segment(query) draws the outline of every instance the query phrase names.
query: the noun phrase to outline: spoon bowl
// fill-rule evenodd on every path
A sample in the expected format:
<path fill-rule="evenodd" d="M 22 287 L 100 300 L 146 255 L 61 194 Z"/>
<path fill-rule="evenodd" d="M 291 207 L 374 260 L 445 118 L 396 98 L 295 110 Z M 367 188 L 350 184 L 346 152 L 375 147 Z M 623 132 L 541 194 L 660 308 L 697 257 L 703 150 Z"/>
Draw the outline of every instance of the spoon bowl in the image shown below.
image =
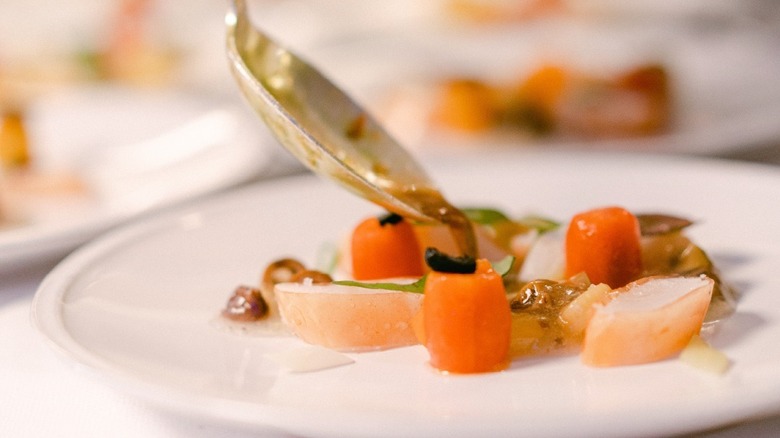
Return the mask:
<path fill-rule="evenodd" d="M 375 119 L 316 69 L 254 27 L 250 21 L 244 0 L 233 0 L 226 17 L 227 33 L 227 50 L 230 67 L 243 95 L 279 141 L 301 162 L 316 173 L 332 179 L 353 192 L 393 212 L 417 221 L 449 225 L 463 254 L 476 256 L 476 243 L 471 224 L 462 212 L 447 202 L 419 164 Z"/>

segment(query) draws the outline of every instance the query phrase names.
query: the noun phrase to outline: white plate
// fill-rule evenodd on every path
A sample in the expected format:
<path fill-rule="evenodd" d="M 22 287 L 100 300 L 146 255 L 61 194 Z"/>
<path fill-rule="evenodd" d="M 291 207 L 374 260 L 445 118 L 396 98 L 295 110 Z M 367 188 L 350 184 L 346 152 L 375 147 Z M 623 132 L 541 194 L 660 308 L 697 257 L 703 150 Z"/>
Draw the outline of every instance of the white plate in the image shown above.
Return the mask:
<path fill-rule="evenodd" d="M 759 146 L 780 139 L 780 57 L 776 55 L 780 36 L 775 27 L 754 21 L 743 15 L 722 16 L 710 14 L 674 16 L 651 14 L 618 16 L 563 15 L 511 25 L 471 26 L 448 22 L 440 16 L 397 20 L 372 32 L 365 30 L 324 39 L 318 44 L 300 48 L 304 55 L 385 121 L 389 130 L 406 144 L 423 153 L 473 152 L 473 146 L 497 141 L 483 136 L 447 135 L 427 128 L 432 87 L 446 77 L 465 76 L 500 83 L 513 83 L 545 63 L 554 63 L 593 74 L 609 76 L 639 65 L 657 62 L 663 64 L 670 74 L 673 94 L 673 122 L 669 132 L 655 136 L 617 140 L 549 137 L 540 141 L 517 135 L 503 139 L 504 146 L 585 147 L 595 149 L 625 149 L 649 152 L 672 152 L 703 155 L 733 152 L 742 148 Z M 465 144 L 464 149 L 452 148 L 457 143 Z M 285 34 L 280 31 L 277 37 L 284 41 Z"/>
<path fill-rule="evenodd" d="M 515 215 L 531 212 L 565 218 L 576 211 L 606 204 L 620 204 L 634 210 L 669 212 L 698 220 L 690 233 L 711 255 L 744 294 L 737 312 L 709 339 L 734 362 L 725 376 L 711 376 L 674 359 L 647 365 L 608 369 L 587 368 L 575 357 L 516 360 L 506 372 L 466 376 L 440 376 L 427 365 L 427 352 L 420 346 L 353 355 L 355 364 L 307 374 L 285 373 L 265 355 L 303 346 L 298 339 L 243 336 L 221 329 L 215 318 L 236 285 L 256 283 L 265 263 L 288 254 L 312 263 L 321 244 L 339 237 L 367 214 L 379 212 L 375 207 L 311 176 L 269 182 L 116 230 L 73 253 L 44 280 L 33 302 L 32 318 L 36 327 L 65 358 L 128 391 L 186 414 L 257 426 L 273 426 L 301 436 L 343 437 L 350 436 L 654 436 L 700 430 L 780 411 L 780 304 L 777 271 L 780 261 L 780 208 L 780 174 L 776 169 L 720 162 L 662 158 L 650 156 L 562 153 L 542 154 L 526 152 L 493 155 L 478 164 L 458 159 L 434 165 L 431 173 L 457 204 L 498 206 Z"/>
<path fill-rule="evenodd" d="M 45 171 L 69 169 L 84 179 L 92 193 L 88 199 L 75 202 L 47 199 L 35 204 L 19 224 L 4 224 L 0 230 L 0 269 L 16 266 L 41 257 L 61 254 L 109 227 L 150 209 L 235 185 L 259 174 L 268 163 L 273 143 L 254 116 L 242 107 L 235 107 L 186 93 L 153 89 L 145 90 L 106 86 L 93 86 L 73 89 L 44 97 L 32 103 L 26 114 L 30 141 L 35 165 Z"/>

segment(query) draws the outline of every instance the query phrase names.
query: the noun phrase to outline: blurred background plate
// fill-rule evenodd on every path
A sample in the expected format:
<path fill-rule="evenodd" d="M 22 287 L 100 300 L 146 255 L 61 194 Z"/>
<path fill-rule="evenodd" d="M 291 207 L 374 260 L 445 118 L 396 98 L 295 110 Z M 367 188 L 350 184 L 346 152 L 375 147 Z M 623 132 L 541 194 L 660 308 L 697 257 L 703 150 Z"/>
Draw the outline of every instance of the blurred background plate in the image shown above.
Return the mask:
<path fill-rule="evenodd" d="M 6 220 L 0 227 L 0 270 L 37 259 L 59 255 L 113 225 L 149 210 L 228 188 L 263 175 L 269 168 L 273 140 L 260 129 L 254 116 L 242 107 L 215 102 L 200 95 L 169 90 L 147 90 L 111 85 L 92 85 L 65 89 L 28 103 L 26 111 L 27 136 L 32 146 L 33 164 L 16 178 L 12 171 L 7 174 L 0 193 Z"/>
<path fill-rule="evenodd" d="M 306 26 L 295 27 L 276 9 L 276 15 L 267 16 L 260 7 L 253 10 L 256 21 L 283 42 L 303 54 L 378 115 L 405 144 L 420 152 L 473 151 L 474 144 L 489 144 L 596 149 L 620 149 L 683 154 L 716 155 L 773 144 L 780 138 L 780 40 L 777 5 L 766 1 L 730 2 L 635 2 L 591 1 L 575 2 L 544 0 L 510 1 L 450 0 L 431 2 L 357 2 L 344 0 L 315 5 L 310 2 L 280 2 Z M 503 135 L 492 132 L 476 135 L 431 129 L 431 97 L 438 85 L 451 77 L 467 77 L 495 83 L 517 82 L 544 64 L 554 64 L 595 77 L 610 76 L 647 63 L 663 65 L 670 79 L 670 126 L 652 135 L 617 137 Z M 289 32 L 289 28 L 307 28 L 309 32 Z"/>

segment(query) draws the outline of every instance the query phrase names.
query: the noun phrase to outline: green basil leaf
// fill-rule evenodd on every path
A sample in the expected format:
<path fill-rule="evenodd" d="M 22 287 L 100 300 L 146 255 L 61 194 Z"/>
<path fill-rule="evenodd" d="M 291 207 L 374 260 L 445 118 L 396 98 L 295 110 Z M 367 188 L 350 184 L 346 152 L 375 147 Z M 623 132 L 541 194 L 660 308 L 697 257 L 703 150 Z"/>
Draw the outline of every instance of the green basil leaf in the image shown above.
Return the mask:
<path fill-rule="evenodd" d="M 390 283 L 363 282 L 348 280 L 334 281 L 333 284 L 371 289 L 376 289 L 397 291 L 415 293 L 423 293 L 427 276 L 427 274 L 415 282 L 407 284 Z"/>
<path fill-rule="evenodd" d="M 491 263 L 493 270 L 500 274 L 502 277 L 508 274 L 512 268 L 516 259 L 513 255 L 509 255 L 499 261 Z"/>
<path fill-rule="evenodd" d="M 415 293 L 423 293 L 427 278 L 427 274 L 416 281 L 412 283 L 405 284 L 381 282 L 364 282 L 349 280 L 344 280 L 334 281 L 333 284 L 345 286 L 356 287 L 379 290 L 386 290 Z M 499 261 L 492 264 L 493 269 L 502 276 L 504 276 L 509 273 L 515 261 L 515 257 L 510 255 Z"/>
<path fill-rule="evenodd" d="M 496 209 L 488 208 L 462 208 L 461 210 L 467 217 L 471 221 L 478 224 L 489 225 L 498 222 L 511 220 L 504 213 Z"/>
<path fill-rule="evenodd" d="M 538 216 L 526 216 L 516 221 L 519 223 L 530 228 L 535 229 L 541 233 L 543 233 L 554 230 L 560 226 L 560 223 L 557 222 L 550 219 Z"/>

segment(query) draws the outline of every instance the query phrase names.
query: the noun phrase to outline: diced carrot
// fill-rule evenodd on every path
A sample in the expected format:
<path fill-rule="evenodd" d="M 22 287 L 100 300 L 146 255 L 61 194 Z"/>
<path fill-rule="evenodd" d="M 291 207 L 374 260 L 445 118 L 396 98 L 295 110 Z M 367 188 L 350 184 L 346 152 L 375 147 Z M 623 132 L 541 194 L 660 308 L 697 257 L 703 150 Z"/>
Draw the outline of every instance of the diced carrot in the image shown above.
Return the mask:
<path fill-rule="evenodd" d="M 501 276 L 491 268 L 488 260 L 480 259 L 475 272 L 471 274 L 449 273 L 432 271 L 426 281 L 423 309 L 425 345 L 429 353 L 431 365 L 442 371 L 456 373 L 475 373 L 497 371 L 505 368 L 508 364 L 511 327 L 511 316 Z"/>
<path fill-rule="evenodd" d="M 613 288 L 620 287 L 638 278 L 642 269 L 640 231 L 637 218 L 628 211 L 620 207 L 608 207 L 580 213 L 574 216 L 567 231 L 566 240 L 566 277 L 585 272 L 593 284 L 604 283 Z"/>
<path fill-rule="evenodd" d="M 420 248 L 413 227 L 408 221 L 401 219 L 397 221 L 380 222 L 379 218 L 373 217 L 362 221 L 353 231 L 351 240 L 352 274 L 356 280 L 369 280 L 411 276 L 418 277 L 424 273 L 424 267 Z"/>

